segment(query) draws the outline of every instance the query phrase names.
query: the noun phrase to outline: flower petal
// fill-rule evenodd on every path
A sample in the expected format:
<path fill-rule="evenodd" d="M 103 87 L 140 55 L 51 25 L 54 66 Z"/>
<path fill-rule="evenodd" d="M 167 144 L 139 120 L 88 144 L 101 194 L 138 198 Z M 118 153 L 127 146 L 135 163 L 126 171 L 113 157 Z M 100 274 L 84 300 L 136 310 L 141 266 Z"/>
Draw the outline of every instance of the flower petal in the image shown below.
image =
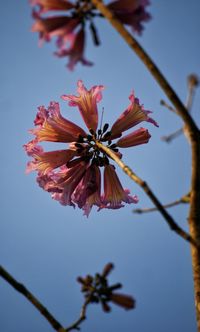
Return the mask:
<path fill-rule="evenodd" d="M 149 140 L 151 136 L 148 131 L 148 130 L 144 128 L 141 128 L 121 138 L 116 142 L 117 146 L 122 148 L 126 148 L 134 146 L 143 144 L 148 143 Z"/>
<path fill-rule="evenodd" d="M 78 82 L 78 90 L 79 96 L 69 95 L 64 95 L 63 94 L 62 99 L 67 100 L 69 101 L 69 105 L 72 106 L 78 106 L 79 110 L 88 129 L 92 129 L 96 131 L 98 123 L 98 116 L 97 103 L 102 99 L 102 95 L 101 92 L 104 88 L 105 87 L 101 85 L 97 86 L 94 86 L 89 90 L 86 89 L 82 81 L 80 79 Z"/>
<path fill-rule="evenodd" d="M 68 169 L 66 167 L 66 170 L 56 174 L 58 178 L 58 179 L 55 184 L 55 188 L 59 189 L 63 189 L 61 193 L 56 193 L 52 194 L 52 198 L 59 201 L 61 205 L 70 205 L 75 206 L 75 205 L 72 200 L 72 195 L 74 191 L 84 175 L 88 165 L 88 163 L 84 162 L 80 162 L 79 164 L 73 167 Z"/>
<path fill-rule="evenodd" d="M 86 171 L 81 181 L 80 181 L 73 194 L 73 202 L 75 202 L 81 210 L 85 204 L 87 199 L 87 198 L 93 194 L 97 191 L 96 177 L 95 166 L 91 165 L 90 165 Z"/>
<path fill-rule="evenodd" d="M 122 132 L 123 132 L 140 123 L 143 121 L 146 121 L 151 123 L 158 127 L 158 125 L 148 114 L 152 112 L 144 110 L 143 106 L 139 104 L 139 100 L 135 97 L 133 91 L 129 97 L 129 99 L 131 102 L 127 109 L 125 110 L 115 122 L 112 127 L 111 130 L 112 136 L 111 134 L 111 139 L 116 138 L 121 136 Z"/>

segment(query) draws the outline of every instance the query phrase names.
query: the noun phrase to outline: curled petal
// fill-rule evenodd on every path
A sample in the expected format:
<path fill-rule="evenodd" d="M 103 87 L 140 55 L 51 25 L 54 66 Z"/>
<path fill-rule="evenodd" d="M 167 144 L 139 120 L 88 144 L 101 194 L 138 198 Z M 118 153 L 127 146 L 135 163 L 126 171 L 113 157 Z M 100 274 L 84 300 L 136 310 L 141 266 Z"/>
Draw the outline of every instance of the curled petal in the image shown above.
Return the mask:
<path fill-rule="evenodd" d="M 64 0 L 30 0 L 30 4 L 33 6 L 37 6 L 38 5 L 40 9 L 39 8 L 39 13 L 42 13 L 53 10 L 54 11 L 59 10 L 67 10 L 71 9 L 75 7 L 70 1 Z"/>
<path fill-rule="evenodd" d="M 148 130 L 144 128 L 141 128 L 119 139 L 116 144 L 117 144 L 117 146 L 122 148 L 126 148 L 134 146 L 143 144 L 148 143 L 149 140 L 151 136 L 148 131 Z"/>
<path fill-rule="evenodd" d="M 23 146 L 28 156 L 33 156 L 33 154 L 37 153 L 41 153 L 43 152 L 43 148 L 42 147 L 37 145 L 38 141 L 35 139 L 31 141 L 24 145 Z"/>
<path fill-rule="evenodd" d="M 79 136 L 85 137 L 86 135 L 85 131 L 81 128 L 72 122 L 66 119 L 61 116 L 60 111 L 59 104 L 54 102 L 51 102 L 49 107 L 48 110 L 48 116 L 43 123 L 44 124 L 40 127 L 32 130 L 32 133 L 37 136 L 36 137 L 38 141 L 64 142 L 71 142 L 76 141 Z"/>
<path fill-rule="evenodd" d="M 57 52 L 54 53 L 59 57 L 62 57 L 69 56 L 69 61 L 67 65 L 67 67 L 71 70 L 73 70 L 75 65 L 79 62 L 80 62 L 84 65 L 91 66 L 93 65 L 93 63 L 85 59 L 84 55 L 85 43 L 85 33 L 83 28 L 79 32 L 68 35 L 67 39 L 70 39 L 71 44 L 69 48 L 62 48 Z"/>
<path fill-rule="evenodd" d="M 80 112 L 87 127 L 96 131 L 98 123 L 98 116 L 97 103 L 102 99 L 102 95 L 101 91 L 105 88 L 101 85 L 97 86 L 94 86 L 89 90 L 86 89 L 82 81 L 80 79 L 78 82 L 78 89 L 79 96 L 69 95 L 63 95 L 62 98 L 69 101 L 69 105 L 72 106 L 78 106 Z"/>
<path fill-rule="evenodd" d="M 127 109 L 123 112 L 113 125 L 111 129 L 111 134 L 112 132 L 111 139 L 116 138 L 121 136 L 122 132 L 123 132 L 135 126 L 143 121 L 146 121 L 151 123 L 158 127 L 158 124 L 150 117 L 149 116 L 150 111 L 148 111 L 144 110 L 142 105 L 140 105 L 139 100 L 135 97 L 133 92 L 129 97 L 129 99 L 131 102 Z"/>
<path fill-rule="evenodd" d="M 61 166 L 64 165 L 76 155 L 76 151 L 72 150 L 58 150 L 54 151 L 48 152 L 43 152 L 33 153 L 32 156 L 35 160 L 28 163 L 27 172 L 33 171 L 34 170 L 38 171 L 42 174 L 46 174 L 52 170 Z"/>
<path fill-rule="evenodd" d="M 36 115 L 36 117 L 34 121 L 35 126 L 38 126 L 43 125 L 44 121 L 48 118 L 49 114 L 49 113 L 45 108 L 44 106 L 40 106 L 39 108 L 38 106 L 38 111 Z"/>
<path fill-rule="evenodd" d="M 115 167 L 112 165 L 107 165 L 105 166 L 104 175 L 104 194 L 102 198 L 104 204 L 100 207 L 102 208 L 117 209 L 125 206 L 121 203 L 124 202 L 129 204 L 133 203 L 137 203 L 138 199 L 136 195 L 132 196 L 129 195 L 129 190 L 127 189 L 124 190 L 118 177 L 115 171 Z"/>
<path fill-rule="evenodd" d="M 111 296 L 111 301 L 116 304 L 122 307 L 127 310 L 135 308 L 135 301 L 132 296 L 116 293 L 112 293 Z"/>

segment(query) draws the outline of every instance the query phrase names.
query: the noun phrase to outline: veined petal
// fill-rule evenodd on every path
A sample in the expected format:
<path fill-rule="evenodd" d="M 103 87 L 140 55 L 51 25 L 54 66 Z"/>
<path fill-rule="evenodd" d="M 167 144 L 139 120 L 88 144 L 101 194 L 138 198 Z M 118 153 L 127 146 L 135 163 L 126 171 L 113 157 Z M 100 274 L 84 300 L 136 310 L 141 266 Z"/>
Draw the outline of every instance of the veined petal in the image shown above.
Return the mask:
<path fill-rule="evenodd" d="M 123 132 L 135 126 L 143 121 L 146 121 L 151 123 L 158 127 L 158 125 L 148 114 L 152 113 L 149 111 L 144 110 L 143 106 L 139 104 L 139 100 L 135 97 L 133 92 L 129 97 L 129 99 L 131 102 L 127 109 L 123 112 L 113 125 L 111 129 L 112 135 L 111 134 L 111 139 L 116 138 L 121 136 L 122 132 Z"/>
<path fill-rule="evenodd" d="M 41 172 L 41 174 L 45 174 L 44 175 L 48 173 L 52 170 L 66 164 L 69 160 L 70 160 L 77 154 L 75 150 L 56 150 L 58 151 L 43 152 L 33 153 L 32 156 L 35 160 L 30 162 L 29 161 L 27 170 L 28 172 L 34 170 Z"/>
<path fill-rule="evenodd" d="M 102 99 L 102 95 L 101 92 L 104 88 L 105 87 L 101 85 L 92 87 L 90 90 L 87 90 L 81 80 L 79 80 L 78 83 L 78 89 L 79 96 L 69 95 L 64 95 L 63 94 L 62 99 L 67 100 L 69 101 L 69 105 L 72 106 L 78 106 L 80 112 L 87 127 L 96 131 L 98 123 L 98 116 L 97 103 Z"/>
<path fill-rule="evenodd" d="M 121 138 L 116 142 L 117 146 L 122 148 L 126 148 L 142 144 L 148 143 L 149 140 L 151 136 L 148 131 L 148 130 L 144 128 L 141 128 Z"/>
<path fill-rule="evenodd" d="M 49 115 L 44 121 L 42 126 L 33 130 L 32 129 L 32 133 L 36 135 L 38 141 L 64 142 L 67 142 L 65 143 L 76 141 L 79 135 L 83 137 L 87 136 L 86 135 L 85 131 L 81 128 L 72 122 L 66 119 L 61 116 L 60 111 L 59 104 L 54 102 L 51 102 L 49 107 L 48 109 Z"/>
<path fill-rule="evenodd" d="M 40 8 L 39 12 L 42 13 L 52 10 L 54 11 L 59 10 L 67 10 L 71 9 L 75 7 L 70 1 L 64 0 L 30 0 L 30 4 L 33 6 L 34 6 L 38 5 Z"/>
<path fill-rule="evenodd" d="M 132 203 L 138 203 L 138 199 L 136 195 L 132 196 L 129 195 L 130 191 L 126 189 L 124 190 L 118 177 L 115 171 L 115 167 L 112 165 L 106 165 L 104 171 L 104 194 L 102 200 L 103 200 L 103 204 L 100 208 L 118 209 L 124 206 L 121 202 L 125 202 L 129 204 Z"/>

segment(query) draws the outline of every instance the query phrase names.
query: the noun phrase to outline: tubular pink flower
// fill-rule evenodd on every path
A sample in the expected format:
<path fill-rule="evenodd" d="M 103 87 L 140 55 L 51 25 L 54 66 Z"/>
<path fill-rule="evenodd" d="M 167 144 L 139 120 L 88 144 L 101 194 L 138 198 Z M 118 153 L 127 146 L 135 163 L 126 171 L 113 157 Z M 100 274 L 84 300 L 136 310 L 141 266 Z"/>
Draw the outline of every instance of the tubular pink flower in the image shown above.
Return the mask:
<path fill-rule="evenodd" d="M 147 115 L 151 113 L 151 112 L 143 109 L 143 105 L 140 105 L 139 100 L 135 97 L 133 91 L 129 97 L 129 99 L 131 102 L 127 109 L 125 110 L 115 122 L 112 127 L 111 130 L 112 135 L 111 136 L 112 140 L 114 138 L 120 137 L 122 133 L 123 132 L 135 126 L 143 121 L 146 121 L 151 123 L 158 127 L 158 124 L 152 118 Z"/>
<path fill-rule="evenodd" d="M 77 92 L 78 90 L 79 96 L 69 95 L 63 95 L 61 98 L 64 100 L 68 100 L 69 102 L 69 106 L 78 106 L 80 112 L 85 123 L 88 128 L 88 129 L 92 129 L 96 131 L 98 123 L 98 116 L 97 103 L 102 100 L 102 95 L 101 91 L 105 88 L 101 85 L 92 87 L 90 90 L 87 90 L 81 80 L 79 80 L 77 85 L 78 87 Z"/>
<path fill-rule="evenodd" d="M 51 171 L 52 170 L 61 166 L 65 164 L 74 157 L 77 153 L 75 150 L 56 150 L 58 151 L 54 151 L 46 152 L 40 151 L 37 153 L 33 153 L 32 156 L 34 159 L 34 161 L 29 162 L 27 166 L 27 173 L 34 170 L 38 171 L 45 175 Z"/>
<path fill-rule="evenodd" d="M 71 9 L 75 7 L 70 1 L 62 0 L 30 0 L 30 4 L 33 6 L 37 6 L 38 5 L 40 9 L 39 8 L 39 13 L 45 13 L 45 12 L 53 10 L 54 11 L 59 10 L 57 11 L 67 10 Z"/>
<path fill-rule="evenodd" d="M 71 44 L 69 48 L 62 48 L 58 51 L 53 54 L 57 55 L 58 57 L 62 57 L 69 56 L 69 62 L 67 65 L 67 67 L 71 70 L 73 70 L 75 65 L 79 62 L 80 62 L 84 65 L 91 66 L 94 64 L 84 58 L 85 36 L 85 33 L 83 28 L 76 33 L 67 36 L 68 40 L 70 37 Z"/>
<path fill-rule="evenodd" d="M 83 177 L 85 172 L 88 165 L 88 163 L 84 162 L 80 162 L 80 163 L 72 168 L 67 169 L 64 174 L 61 174 L 61 176 L 57 181 L 55 185 L 56 186 L 52 188 L 55 190 L 55 188 L 62 190 L 62 192 L 56 192 L 52 194 L 52 198 L 59 201 L 61 205 L 68 205 L 75 206 L 75 205 L 72 200 L 72 195 L 77 186 Z M 58 177 L 59 173 L 57 173 Z"/>
<path fill-rule="evenodd" d="M 117 141 L 116 144 L 117 146 L 122 148 L 126 148 L 134 146 L 143 144 L 148 143 L 149 140 L 151 136 L 148 131 L 148 130 L 144 128 L 141 128 L 133 132 L 128 135 L 124 136 Z"/>
<path fill-rule="evenodd" d="M 133 203 L 137 203 L 138 199 L 136 195 L 132 196 L 129 195 L 130 191 L 126 189 L 124 190 L 117 175 L 115 171 L 115 167 L 112 165 L 106 165 L 104 171 L 104 194 L 102 198 L 103 203 L 101 207 L 102 208 L 117 209 L 125 206 L 121 203 L 124 202 L 129 204 Z"/>
<path fill-rule="evenodd" d="M 147 12 L 145 7 L 149 5 L 151 3 L 147 0 L 118 0 L 109 4 L 108 7 L 121 22 L 130 26 L 131 26 L 132 30 L 140 35 L 143 30 L 143 22 L 148 21 L 151 17 L 149 13 Z"/>
<path fill-rule="evenodd" d="M 73 201 L 77 204 L 79 208 L 82 208 L 85 204 L 88 197 L 93 194 L 97 191 L 97 185 L 95 177 L 96 176 L 95 167 L 97 166 L 91 165 L 87 168 L 87 169 L 81 181 L 80 181 L 73 194 Z"/>
<path fill-rule="evenodd" d="M 81 208 L 84 210 L 84 214 L 88 217 L 93 205 L 100 207 L 102 202 L 101 201 L 100 193 L 101 191 L 101 173 L 99 169 L 100 168 L 95 165 L 91 165 L 87 170 L 83 178 L 77 187 L 73 195 L 73 201 L 78 204 L 79 208 Z"/>
<path fill-rule="evenodd" d="M 49 107 L 48 110 L 46 118 L 43 122 L 43 124 L 37 128 L 32 130 L 31 132 L 36 135 L 37 140 L 40 141 L 63 142 L 67 143 L 76 141 L 79 136 L 85 137 L 86 135 L 85 131 L 81 128 L 72 122 L 66 119 L 61 116 L 60 111 L 59 104 L 54 102 L 51 102 Z M 44 110 L 42 107 L 42 112 L 44 112 Z M 38 115 L 39 114 L 37 114 L 36 119 Z"/>

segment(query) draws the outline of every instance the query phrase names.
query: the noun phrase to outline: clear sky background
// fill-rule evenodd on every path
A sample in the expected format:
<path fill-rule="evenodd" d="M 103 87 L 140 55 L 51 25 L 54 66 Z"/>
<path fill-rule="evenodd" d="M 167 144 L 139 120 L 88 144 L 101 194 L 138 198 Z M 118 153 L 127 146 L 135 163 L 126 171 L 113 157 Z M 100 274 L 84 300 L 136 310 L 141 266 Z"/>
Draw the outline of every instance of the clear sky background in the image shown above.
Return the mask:
<path fill-rule="evenodd" d="M 80 210 L 62 206 L 39 188 L 35 181 L 35 174 L 25 175 L 25 167 L 28 159 L 21 146 L 32 138 L 26 130 L 32 128 L 36 110 L 39 105 L 48 105 L 50 100 L 60 101 L 63 115 L 83 126 L 82 121 L 77 109 L 68 107 L 66 102 L 59 100 L 62 94 L 75 93 L 77 80 L 82 79 L 87 87 L 101 83 L 106 86 L 99 109 L 105 108 L 104 120 L 111 124 L 128 105 L 128 97 L 132 88 L 146 108 L 151 110 L 160 127 L 155 129 L 151 124 L 143 124 L 153 136 L 147 145 L 124 150 L 124 161 L 129 164 L 138 175 L 147 181 L 163 203 L 175 200 L 188 192 L 190 183 L 190 150 L 184 136 L 178 138 L 169 146 L 159 138 L 181 127 L 181 120 L 160 105 L 160 99 L 166 99 L 163 93 L 140 61 L 107 22 L 99 19 L 97 24 L 102 44 L 98 49 L 93 46 L 89 34 L 87 40 L 86 57 L 96 64 L 90 68 L 78 65 L 73 73 L 65 69 L 66 60 L 59 60 L 51 54 L 55 48 L 53 42 L 38 49 L 38 35 L 29 32 L 32 24 L 31 10 L 27 1 L 1 1 L 1 49 L 0 56 L 1 70 L 0 110 L 1 160 L 0 166 L 1 180 L 0 263 L 18 280 L 25 284 L 65 327 L 77 318 L 83 301 L 80 286 L 76 281 L 77 276 L 100 271 L 107 262 L 113 262 L 116 267 L 111 276 L 111 282 L 123 282 L 123 292 L 135 296 L 138 305 L 134 311 L 127 312 L 113 305 L 112 314 L 106 314 L 96 305 L 89 307 L 87 320 L 82 326 L 82 331 L 106 332 L 110 331 L 143 332 L 155 331 L 164 332 L 192 332 L 196 330 L 191 262 L 189 245 L 171 231 L 158 213 L 139 215 L 133 214 L 131 205 L 115 211 L 109 210 L 98 212 L 94 208 L 87 220 Z M 149 10 L 153 19 L 146 24 L 143 36 L 137 38 L 153 58 L 184 102 L 187 94 L 186 76 L 191 73 L 200 74 L 200 49 L 199 45 L 200 13 L 200 0 L 180 1 L 153 0 Z M 0 332 L 36 331 L 51 332 L 52 328 L 28 301 L 1 279 L 0 284 Z M 140 197 L 139 207 L 151 206 L 151 203 L 139 187 L 118 170 L 122 184 Z M 178 223 L 187 230 L 187 221 L 188 205 L 177 207 L 170 211 Z M 199 91 L 194 101 L 193 116 L 199 120 L 200 100 Z"/>

